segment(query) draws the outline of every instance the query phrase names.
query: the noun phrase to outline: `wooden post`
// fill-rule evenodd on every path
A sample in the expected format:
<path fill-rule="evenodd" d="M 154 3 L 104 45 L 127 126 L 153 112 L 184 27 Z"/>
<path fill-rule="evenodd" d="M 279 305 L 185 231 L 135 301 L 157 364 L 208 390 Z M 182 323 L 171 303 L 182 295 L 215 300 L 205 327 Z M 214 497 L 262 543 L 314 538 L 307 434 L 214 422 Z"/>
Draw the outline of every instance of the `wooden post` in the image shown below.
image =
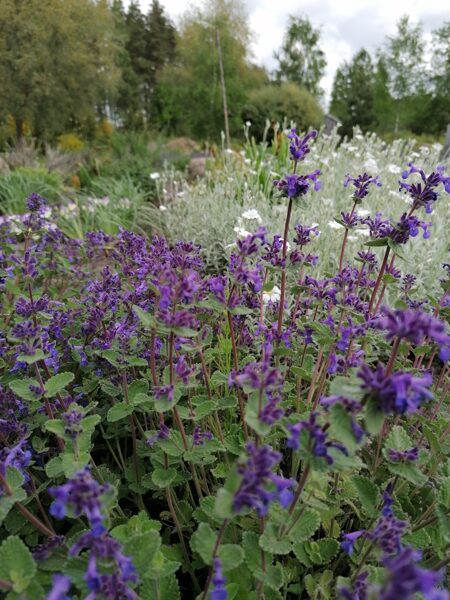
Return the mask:
<path fill-rule="evenodd" d="M 219 31 L 220 30 L 216 29 L 216 40 L 218 55 L 220 74 L 223 102 L 224 121 L 225 127 L 225 136 L 226 140 L 227 148 L 230 148 L 230 138 L 228 117 L 228 113 L 226 91 L 223 64 L 221 48 L 220 41 L 220 36 Z"/>

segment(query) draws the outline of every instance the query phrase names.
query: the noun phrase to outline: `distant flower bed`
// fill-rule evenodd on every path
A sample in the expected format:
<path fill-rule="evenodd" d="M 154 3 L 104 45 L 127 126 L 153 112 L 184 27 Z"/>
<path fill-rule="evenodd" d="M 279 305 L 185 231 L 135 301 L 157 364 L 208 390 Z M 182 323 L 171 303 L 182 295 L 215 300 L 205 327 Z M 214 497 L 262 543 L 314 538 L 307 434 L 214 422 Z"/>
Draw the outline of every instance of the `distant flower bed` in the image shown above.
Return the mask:
<path fill-rule="evenodd" d="M 1 292 L 0 375 L 0 587 L 8 598 L 63 600 L 68 598 L 107 599 L 319 599 L 446 600 L 445 577 L 450 537 L 449 314 L 449 263 L 441 268 L 439 294 L 422 295 L 415 274 L 399 271 L 405 247 L 420 236 L 432 245 L 433 211 L 450 194 L 450 179 L 438 165 L 428 174 L 411 163 L 400 174 L 400 193 L 409 200 L 404 212 L 393 219 L 366 208 L 368 197 L 384 183 L 377 173 L 349 174 L 342 183 L 351 193 L 348 206 L 332 221 L 339 229 L 322 232 L 316 222 L 294 222 L 295 204 L 313 202 L 321 187 L 322 170 L 301 171 L 317 132 L 299 137 L 294 129 L 289 133 L 290 173 L 276 178 L 274 185 L 277 202 L 286 204 L 283 231 L 269 235 L 258 209 L 246 208 L 235 223 L 236 243 L 229 242 L 229 265 L 212 273 L 200 247 L 191 241 L 168 242 L 164 237 L 147 238 L 124 229 L 113 235 L 98 230 L 77 241 L 60 231 L 40 194 L 27 198 L 27 214 L 0 220 L 0 288 Z M 320 271 L 322 256 L 313 241 L 328 235 L 340 236 L 335 273 Z M 108 196 L 92 203 L 109 210 Z M 361 247 L 351 253 L 351 236 Z"/>

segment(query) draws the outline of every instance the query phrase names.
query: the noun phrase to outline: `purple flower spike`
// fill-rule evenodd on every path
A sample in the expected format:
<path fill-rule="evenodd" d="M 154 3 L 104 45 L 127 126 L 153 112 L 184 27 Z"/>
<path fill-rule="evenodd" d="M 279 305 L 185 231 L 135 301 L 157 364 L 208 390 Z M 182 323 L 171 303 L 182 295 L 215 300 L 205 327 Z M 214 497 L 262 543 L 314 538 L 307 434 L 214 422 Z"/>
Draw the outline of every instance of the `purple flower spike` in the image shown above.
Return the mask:
<path fill-rule="evenodd" d="M 388 572 L 388 577 L 386 582 L 380 591 L 377 597 L 381 600 L 398 600 L 400 597 L 403 600 L 413 600 L 416 593 L 423 593 L 425 600 L 448 600 L 448 592 L 436 588 L 442 579 L 443 573 L 430 571 L 417 566 L 417 562 L 421 559 L 421 553 L 407 546 L 401 550 L 396 556 L 392 557 L 387 556 L 383 558 L 383 563 Z"/>
<path fill-rule="evenodd" d="M 100 485 L 92 476 L 88 468 L 83 469 L 72 480 L 58 487 L 49 488 L 49 492 L 55 499 L 50 508 L 50 513 L 56 518 L 61 519 L 66 516 L 68 507 L 72 512 L 74 517 L 78 517 L 85 514 L 89 520 L 93 536 L 99 536 L 107 530 L 104 524 L 104 517 L 102 514 L 101 496 L 109 489 L 109 485 Z"/>
<path fill-rule="evenodd" d="M 413 163 L 409 163 L 409 169 L 402 172 L 402 179 L 405 180 L 414 174 L 419 174 L 422 181 L 417 183 L 406 183 L 403 181 L 399 181 L 399 190 L 409 194 L 413 202 L 413 210 L 423 206 L 428 214 L 432 211 L 433 204 L 437 201 L 439 196 L 437 188 L 442 184 L 446 192 L 450 194 L 450 178 L 443 175 L 444 171 L 444 167 L 439 167 L 427 177 L 423 170 L 414 166 Z"/>
<path fill-rule="evenodd" d="M 52 588 L 46 597 L 46 600 L 70 600 L 70 598 L 67 594 L 70 588 L 71 584 L 70 578 L 65 576 L 61 574 L 54 574 L 52 577 Z"/>
<path fill-rule="evenodd" d="M 222 572 L 221 560 L 217 557 L 215 557 L 213 563 L 214 573 L 211 581 L 213 585 L 210 596 L 210 600 L 227 600 L 226 580 Z"/>
<path fill-rule="evenodd" d="M 289 505 L 293 496 L 290 488 L 296 485 L 296 481 L 292 479 L 288 480 L 272 472 L 281 459 L 281 455 L 269 446 L 256 447 L 253 443 L 247 443 L 246 448 L 248 455 L 247 461 L 238 465 L 238 471 L 243 478 L 234 498 L 233 507 L 236 512 L 240 512 L 244 508 L 254 508 L 260 516 L 264 516 L 267 512 L 271 502 L 278 501 L 284 508 Z"/>
<path fill-rule="evenodd" d="M 328 434 L 321 426 L 316 423 L 317 413 L 312 412 L 307 420 L 301 421 L 293 425 L 287 425 L 291 435 L 287 441 L 287 447 L 297 450 L 300 448 L 300 433 L 304 430 L 308 432 L 310 440 L 311 450 L 314 455 L 319 458 L 325 458 L 326 462 L 330 465 L 334 462 L 332 457 L 329 453 L 330 448 L 334 448 L 346 455 L 348 454 L 347 450 L 342 444 L 335 442 L 327 441 Z"/>
<path fill-rule="evenodd" d="M 362 529 L 361 531 L 357 531 L 347 534 L 343 534 L 343 540 L 340 544 L 342 549 L 350 556 L 352 555 L 354 550 L 354 546 L 356 542 L 356 540 L 365 535 L 365 533 Z"/>
<path fill-rule="evenodd" d="M 312 130 L 303 138 L 298 136 L 295 128 L 292 128 L 288 136 L 290 141 L 289 148 L 291 159 L 297 162 L 303 160 L 310 151 L 309 143 L 316 138 L 318 133 L 316 130 Z"/>
<path fill-rule="evenodd" d="M 297 198 L 307 194 L 312 184 L 316 192 L 321 188 L 321 183 L 317 180 L 321 173 L 320 169 L 313 172 L 305 175 L 300 175 L 294 174 L 290 175 L 286 175 L 283 179 L 274 181 L 274 185 L 281 194 L 283 196 L 290 198 Z"/>
<path fill-rule="evenodd" d="M 379 187 L 383 186 L 379 180 L 379 176 L 373 177 L 365 172 L 359 175 L 355 178 L 347 175 L 344 181 L 344 187 L 348 187 L 350 182 L 354 186 L 355 190 L 353 194 L 353 198 L 355 202 L 359 203 L 368 195 L 369 191 L 369 187 L 371 184 Z"/>
<path fill-rule="evenodd" d="M 417 447 L 414 447 L 404 451 L 400 451 L 393 449 L 388 449 L 388 455 L 389 459 L 393 462 L 413 462 L 418 460 L 419 455 L 419 451 Z"/>

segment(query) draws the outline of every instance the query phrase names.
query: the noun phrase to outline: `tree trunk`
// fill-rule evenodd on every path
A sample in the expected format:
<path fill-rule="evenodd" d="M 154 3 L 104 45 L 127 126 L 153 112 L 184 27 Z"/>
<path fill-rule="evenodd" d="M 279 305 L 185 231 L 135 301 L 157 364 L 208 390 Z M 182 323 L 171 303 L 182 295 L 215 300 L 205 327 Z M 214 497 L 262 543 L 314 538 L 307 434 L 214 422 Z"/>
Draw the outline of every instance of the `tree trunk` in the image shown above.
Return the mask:
<path fill-rule="evenodd" d="M 19 142 L 23 139 L 24 131 L 24 120 L 21 118 L 16 118 L 15 121 L 16 137 L 18 142 Z"/>

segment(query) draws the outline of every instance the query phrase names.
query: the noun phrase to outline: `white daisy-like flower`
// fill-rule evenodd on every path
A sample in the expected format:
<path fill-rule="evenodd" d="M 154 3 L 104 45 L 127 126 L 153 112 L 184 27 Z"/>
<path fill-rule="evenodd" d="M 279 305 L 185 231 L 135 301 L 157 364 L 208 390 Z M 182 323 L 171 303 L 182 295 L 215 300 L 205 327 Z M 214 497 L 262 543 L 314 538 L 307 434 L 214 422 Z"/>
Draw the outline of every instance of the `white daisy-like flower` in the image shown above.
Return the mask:
<path fill-rule="evenodd" d="M 365 217 L 369 215 L 370 213 L 370 211 L 366 209 L 358 209 L 357 211 L 357 215 L 360 217 Z"/>
<path fill-rule="evenodd" d="M 238 239 L 244 239 L 250 235 L 252 234 L 243 228 L 244 227 L 237 226 L 235 227 L 234 228 L 234 232 L 235 232 Z"/>
<path fill-rule="evenodd" d="M 152 180 L 156 180 L 160 178 L 160 173 L 158 172 L 151 172 L 149 176 Z"/>
<path fill-rule="evenodd" d="M 246 127 L 250 127 L 252 125 L 251 121 L 246 121 L 245 123 Z"/>
<path fill-rule="evenodd" d="M 379 169 L 376 161 L 373 157 L 369 157 L 365 162 L 364 165 L 367 169 L 375 171 L 378 171 Z"/>
<path fill-rule="evenodd" d="M 258 222 L 260 224 L 262 223 L 262 219 L 260 215 L 256 209 L 249 209 L 245 211 L 244 211 L 241 216 L 243 219 L 250 220 L 254 220 Z"/>
<path fill-rule="evenodd" d="M 355 234 L 362 236 L 364 236 L 368 237 L 370 234 L 370 233 L 369 229 L 357 229 L 356 231 L 355 229 Z"/>
<path fill-rule="evenodd" d="M 263 302 L 264 306 L 265 306 L 270 303 L 274 303 L 279 302 L 281 295 L 281 291 L 279 287 L 275 286 L 271 289 L 273 290 L 263 292 Z"/>
<path fill-rule="evenodd" d="M 160 205 L 159 208 L 160 211 L 163 212 L 167 211 L 168 210 L 166 206 L 164 205 Z"/>
<path fill-rule="evenodd" d="M 397 165 L 393 164 L 389 164 L 387 168 L 390 173 L 397 174 L 401 173 L 402 169 Z"/>

